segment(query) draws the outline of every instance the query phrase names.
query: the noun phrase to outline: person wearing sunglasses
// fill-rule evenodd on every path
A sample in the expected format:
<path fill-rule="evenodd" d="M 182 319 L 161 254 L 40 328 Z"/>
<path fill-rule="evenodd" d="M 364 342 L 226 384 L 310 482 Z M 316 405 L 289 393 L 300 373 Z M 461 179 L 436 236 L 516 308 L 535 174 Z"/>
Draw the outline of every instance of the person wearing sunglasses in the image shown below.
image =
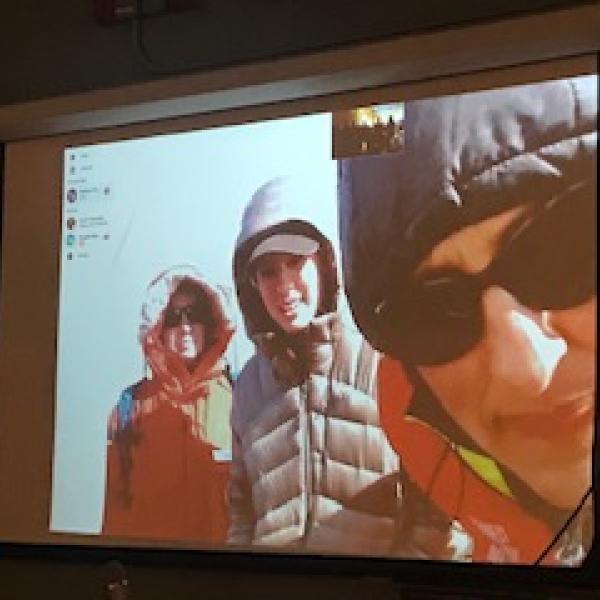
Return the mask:
<path fill-rule="evenodd" d="M 344 321 L 339 308 L 338 269 L 325 216 L 336 209 L 335 170 L 320 172 L 316 169 L 307 177 L 282 177 L 269 181 L 255 192 L 243 215 L 234 257 L 234 271 L 239 302 L 249 337 L 256 343 L 256 353 L 246 364 L 235 384 L 232 411 L 233 454 L 229 492 L 231 515 L 228 543 L 243 546 L 271 546 L 317 550 L 329 553 L 377 553 L 382 531 L 391 532 L 393 519 L 344 510 L 345 504 L 353 495 L 397 468 L 397 458 L 379 425 L 374 395 L 376 355 L 357 330 Z"/>
<path fill-rule="evenodd" d="M 592 457 L 596 390 L 597 122 L 597 75 L 405 103 L 406 144 L 401 154 L 349 159 L 340 164 L 340 197 L 342 252 L 346 287 L 353 314 L 364 336 L 385 355 L 378 367 L 379 406 L 382 423 L 403 464 L 395 482 L 404 489 L 402 509 L 395 509 L 399 525 L 389 550 L 410 556 L 510 563 L 579 565 L 589 551 L 592 535 Z M 445 538 L 445 544 L 434 546 L 418 534 L 422 522 L 433 524 Z M 370 496 L 383 493 L 382 485 L 356 500 L 367 511 Z"/>
<path fill-rule="evenodd" d="M 152 539 L 191 540 L 202 543 L 221 543 L 224 539 L 228 523 L 225 493 L 231 448 L 231 433 L 229 427 L 232 389 L 224 354 L 234 330 L 229 302 L 222 288 L 210 282 L 191 266 L 175 266 L 159 274 L 148 286 L 146 299 L 142 307 L 139 338 L 144 356 L 146 377 L 124 390 L 109 417 L 105 506 L 102 532 L 106 535 Z"/>

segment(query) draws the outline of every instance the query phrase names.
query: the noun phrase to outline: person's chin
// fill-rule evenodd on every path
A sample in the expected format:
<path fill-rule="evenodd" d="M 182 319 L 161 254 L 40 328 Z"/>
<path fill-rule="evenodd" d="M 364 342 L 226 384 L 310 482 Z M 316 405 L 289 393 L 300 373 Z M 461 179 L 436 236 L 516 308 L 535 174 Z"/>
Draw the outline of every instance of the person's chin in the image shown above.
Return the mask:
<path fill-rule="evenodd" d="M 283 330 L 287 333 L 291 335 L 297 334 L 302 331 L 308 327 L 310 321 L 307 319 L 302 317 L 302 315 L 295 314 L 293 315 L 287 315 L 281 319 L 280 324 Z"/>
<path fill-rule="evenodd" d="M 286 322 L 282 327 L 282 328 L 286 333 L 290 335 L 294 335 L 299 333 L 304 330 L 306 326 L 303 326 L 294 322 Z"/>
<path fill-rule="evenodd" d="M 185 348 L 180 354 L 180 356 L 185 363 L 190 364 L 196 361 L 198 354 L 195 348 Z"/>
<path fill-rule="evenodd" d="M 564 403 L 541 411 L 533 411 L 513 414 L 501 417 L 504 430 L 512 432 L 517 435 L 535 440 L 546 440 L 558 445 L 562 439 L 570 443 L 577 439 L 591 438 L 591 434 L 594 422 L 594 395 L 587 394 Z"/>

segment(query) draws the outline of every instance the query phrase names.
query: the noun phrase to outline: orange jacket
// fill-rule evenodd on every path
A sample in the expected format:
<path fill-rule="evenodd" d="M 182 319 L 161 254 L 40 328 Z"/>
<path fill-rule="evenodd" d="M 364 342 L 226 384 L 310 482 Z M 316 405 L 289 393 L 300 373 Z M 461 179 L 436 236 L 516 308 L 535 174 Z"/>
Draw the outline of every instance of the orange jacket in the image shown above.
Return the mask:
<path fill-rule="evenodd" d="M 107 454 L 107 485 L 103 534 L 124 537 L 199 541 L 207 543 L 223 543 L 229 523 L 225 501 L 225 490 L 230 463 L 214 461 L 215 447 L 194 434 L 193 420 L 178 408 L 162 402 L 154 411 L 139 416 L 134 426 L 118 432 L 109 444 Z M 136 390 L 141 396 L 152 383 L 142 382 Z M 127 474 L 127 463 L 131 468 Z"/>
<path fill-rule="evenodd" d="M 181 540 L 210 545 L 224 543 L 228 526 L 228 515 L 225 492 L 228 479 L 231 447 L 231 433 L 229 425 L 232 392 L 222 357 L 234 331 L 226 301 L 219 289 L 209 284 L 189 267 L 176 267 L 162 274 L 149 287 L 149 297 L 142 309 L 140 340 L 151 375 L 123 391 L 118 403 L 109 415 L 103 534 L 127 538 Z M 203 290 L 212 303 L 215 333 L 194 369 L 190 372 L 179 357 L 165 348 L 160 335 L 164 310 L 172 294 L 183 279 L 189 280 Z"/>
<path fill-rule="evenodd" d="M 457 521 L 470 537 L 473 545 L 472 556 L 473 561 L 531 564 L 536 561 L 552 541 L 553 533 L 546 523 L 525 511 L 512 497 L 503 494 L 492 487 L 461 459 L 454 444 L 432 426 L 407 414 L 413 391 L 400 363 L 384 356 L 379 364 L 378 377 L 378 397 L 381 423 L 393 447 L 400 457 L 407 476 L 450 521 Z M 549 553 L 543 563 L 556 564 Z"/>

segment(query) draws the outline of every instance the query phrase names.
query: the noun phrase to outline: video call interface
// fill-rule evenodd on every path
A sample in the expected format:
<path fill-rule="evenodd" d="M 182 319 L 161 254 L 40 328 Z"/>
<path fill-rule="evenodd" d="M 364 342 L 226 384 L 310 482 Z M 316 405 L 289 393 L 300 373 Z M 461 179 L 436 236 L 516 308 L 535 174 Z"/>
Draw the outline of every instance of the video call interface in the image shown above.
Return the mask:
<path fill-rule="evenodd" d="M 392 103 L 64 149 L 55 419 L 50 531 L 56 534 L 96 535 L 121 544 L 293 553 L 580 567 L 594 542 L 592 456 L 596 387 L 596 229 L 597 75 L 588 75 L 454 95 Z"/>

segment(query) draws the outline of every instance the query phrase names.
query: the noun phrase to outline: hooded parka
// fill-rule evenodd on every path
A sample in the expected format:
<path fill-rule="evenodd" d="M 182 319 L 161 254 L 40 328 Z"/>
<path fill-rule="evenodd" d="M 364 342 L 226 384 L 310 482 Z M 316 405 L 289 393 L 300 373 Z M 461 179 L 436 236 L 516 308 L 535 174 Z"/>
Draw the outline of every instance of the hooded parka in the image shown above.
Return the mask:
<path fill-rule="evenodd" d="M 228 523 L 225 495 L 231 445 L 229 422 L 231 390 L 223 354 L 234 331 L 228 300 L 222 289 L 212 284 L 191 267 L 179 266 L 161 273 L 150 285 L 142 308 L 139 336 L 149 375 L 123 391 L 109 418 L 108 427 L 107 466 L 103 534 L 124 537 L 157 538 L 177 540 L 191 540 L 202 543 L 223 543 Z M 206 344 L 193 370 L 189 372 L 181 358 L 166 348 L 161 338 L 165 308 L 182 283 L 206 298 L 212 324 L 205 324 Z"/>
<path fill-rule="evenodd" d="M 404 309 L 413 271 L 438 242 L 460 229 L 520 205 L 539 206 L 557 201 L 574 202 L 570 216 L 575 216 L 580 229 L 573 231 L 573 248 L 595 238 L 598 77 L 586 76 L 577 78 L 405 103 L 405 147 L 400 154 L 349 159 L 341 164 L 340 196 L 342 253 L 346 289 L 356 322 L 371 344 L 386 354 L 378 370 L 380 412 L 383 424 L 402 461 L 403 471 L 398 474 L 404 489 L 404 501 L 395 508 L 399 525 L 395 546 L 399 551 L 431 558 L 453 557 L 415 546 L 416 528 L 407 514 L 431 515 L 440 530 L 462 534 L 462 550 L 452 556 L 492 562 L 579 564 L 589 548 L 592 530 L 590 498 L 573 516 L 548 505 L 476 445 L 442 409 L 416 373 L 411 362 L 411 322 Z M 368 509 L 369 497 L 361 498 Z M 584 209 L 584 216 L 572 212 Z M 559 541 L 552 547 L 555 534 Z"/>
<path fill-rule="evenodd" d="M 234 257 L 234 267 L 238 296 L 248 333 L 256 345 L 256 353 L 245 366 L 236 382 L 232 411 L 233 458 L 229 494 L 231 521 L 228 538 L 229 543 L 243 545 L 298 546 L 336 553 L 380 553 L 379 540 L 388 538 L 392 520 L 358 513 L 346 509 L 347 502 L 361 490 L 397 469 L 397 459 L 379 425 L 377 406 L 374 399 L 376 354 L 357 331 L 342 320 L 337 310 L 338 280 L 333 248 L 320 221 L 323 204 L 335 206 L 335 180 L 327 187 L 316 176 L 302 181 L 291 179 L 274 179 L 258 190 L 245 211 Z M 319 242 L 318 259 L 321 293 L 320 310 L 306 329 L 293 336 L 283 332 L 267 314 L 258 291 L 251 283 L 248 271 L 249 257 L 257 244 L 271 235 L 282 232 L 304 235 Z"/>

